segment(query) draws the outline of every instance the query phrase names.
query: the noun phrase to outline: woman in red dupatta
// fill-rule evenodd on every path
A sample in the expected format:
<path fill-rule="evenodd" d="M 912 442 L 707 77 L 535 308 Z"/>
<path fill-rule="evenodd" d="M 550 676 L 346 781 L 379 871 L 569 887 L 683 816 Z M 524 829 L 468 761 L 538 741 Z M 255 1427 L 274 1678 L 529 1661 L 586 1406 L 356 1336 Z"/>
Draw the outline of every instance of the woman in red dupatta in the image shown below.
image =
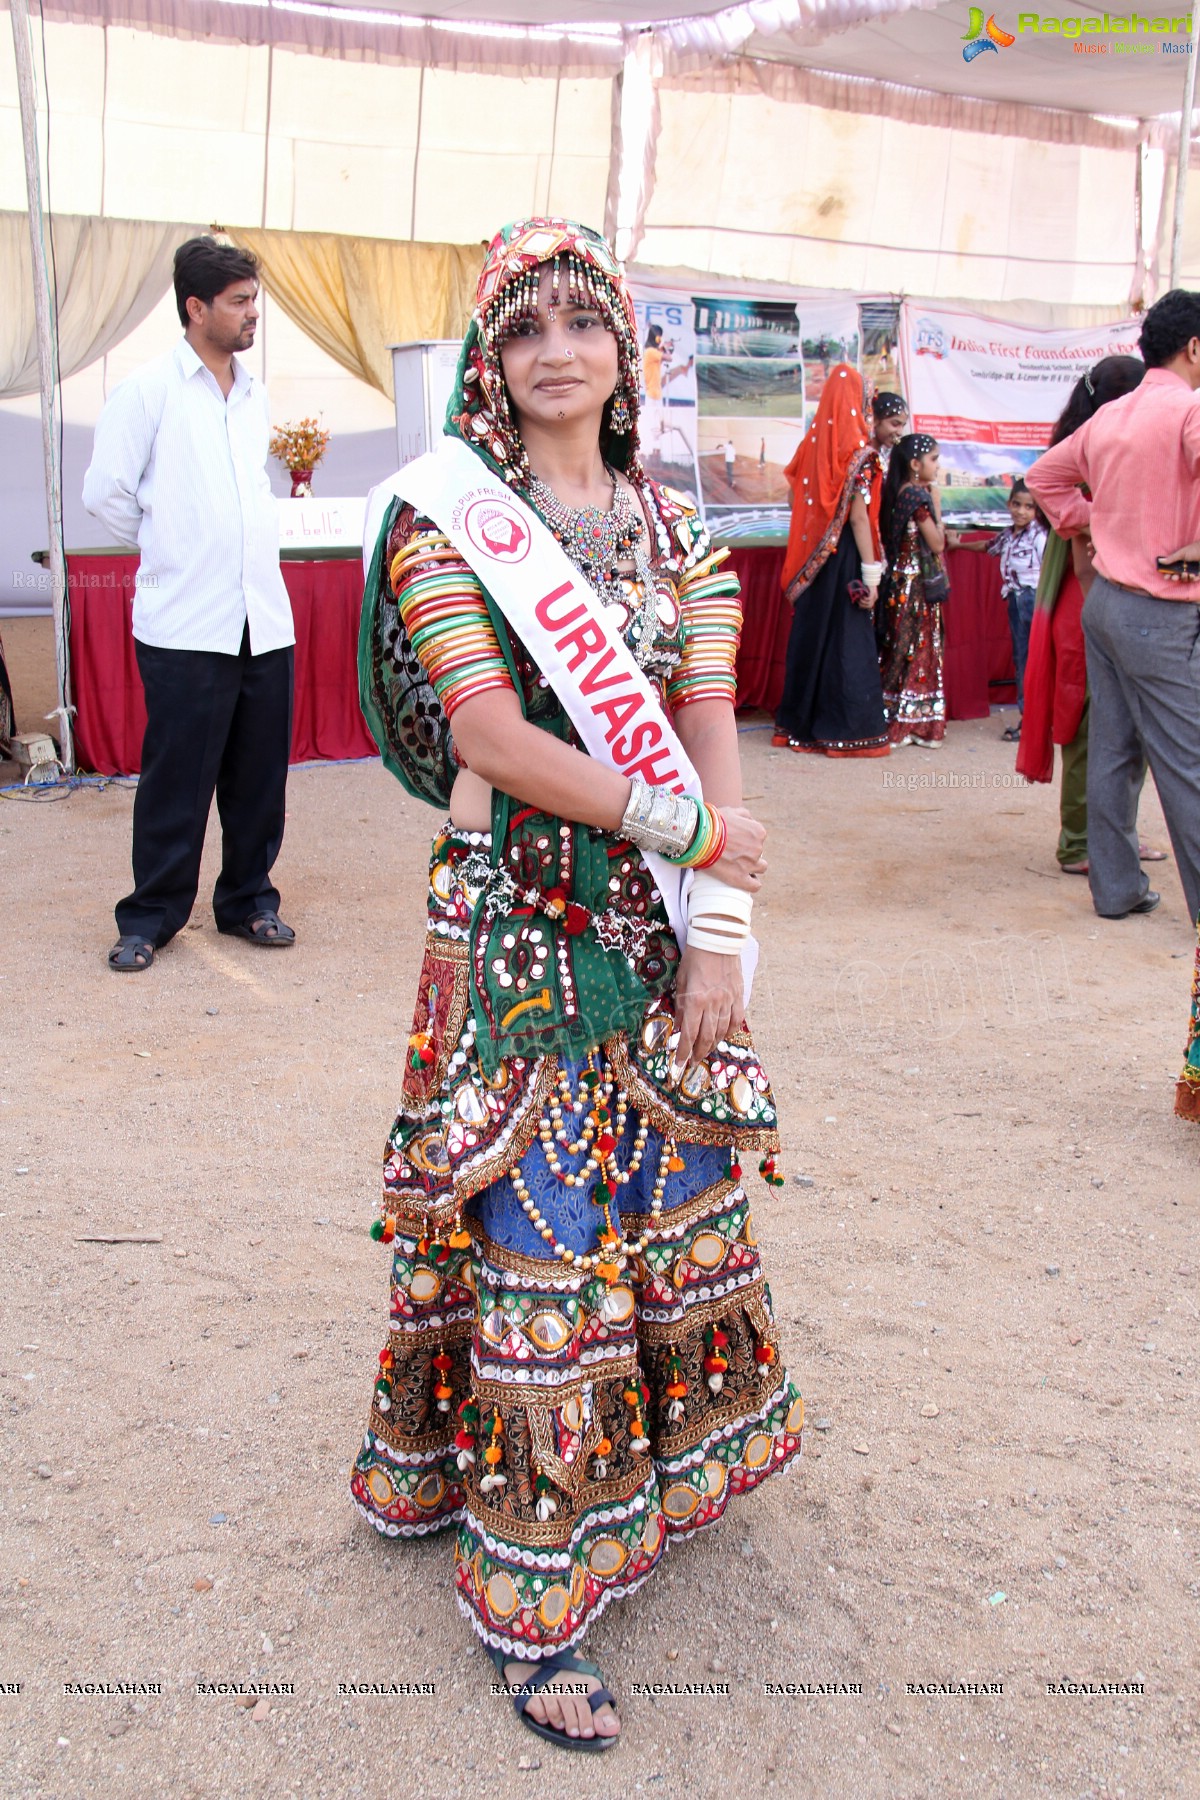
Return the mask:
<path fill-rule="evenodd" d="M 786 471 L 792 494 L 792 512 L 782 585 L 794 609 L 787 653 L 784 691 L 777 714 L 774 744 L 802 752 L 820 752 L 832 757 L 883 756 L 889 749 L 872 616 L 882 566 L 879 545 L 879 509 L 882 485 L 881 450 L 903 434 L 908 409 L 899 395 L 877 395 L 873 423 L 860 373 L 845 363 L 831 369 L 812 424 Z"/>

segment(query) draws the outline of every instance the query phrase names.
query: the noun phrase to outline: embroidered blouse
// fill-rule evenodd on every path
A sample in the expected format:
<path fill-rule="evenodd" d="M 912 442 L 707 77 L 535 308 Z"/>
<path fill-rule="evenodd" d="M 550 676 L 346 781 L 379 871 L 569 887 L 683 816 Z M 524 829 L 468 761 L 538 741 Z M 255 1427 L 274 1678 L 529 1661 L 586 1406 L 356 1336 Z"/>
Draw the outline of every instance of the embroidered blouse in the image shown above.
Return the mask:
<path fill-rule="evenodd" d="M 397 518 L 389 543 L 389 579 L 409 639 L 449 719 L 459 705 L 491 689 L 512 689 L 512 683 L 478 578 L 435 526 L 405 508 Z M 701 555 L 682 576 L 669 578 L 678 602 L 677 617 L 668 597 L 660 607 L 655 666 L 662 674 L 656 685 L 672 712 L 700 700 L 735 700 L 735 665 L 742 619 L 737 576 L 722 566 L 729 550 L 712 551 L 695 510 L 681 507 L 674 530 L 687 549 Z M 639 582 L 630 583 L 630 610 L 636 609 L 644 596 Z"/>

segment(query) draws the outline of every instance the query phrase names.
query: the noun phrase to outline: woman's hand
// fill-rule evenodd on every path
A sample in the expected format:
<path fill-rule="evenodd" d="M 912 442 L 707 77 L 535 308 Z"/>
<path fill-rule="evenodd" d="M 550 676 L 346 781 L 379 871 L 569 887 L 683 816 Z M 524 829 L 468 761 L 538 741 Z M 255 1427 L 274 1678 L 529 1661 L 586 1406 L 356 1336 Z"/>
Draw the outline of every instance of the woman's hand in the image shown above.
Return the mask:
<path fill-rule="evenodd" d="M 743 807 L 717 808 L 725 824 L 727 836 L 725 849 L 720 859 L 709 867 L 709 873 L 731 886 L 753 894 L 758 894 L 767 865 L 762 855 L 767 830 Z"/>
<path fill-rule="evenodd" d="M 744 986 L 740 955 L 686 948 L 675 984 L 675 1019 L 679 1035 L 678 1043 L 672 1052 L 674 1069 L 680 1073 L 692 1063 L 707 1058 L 721 1039 L 725 1038 L 742 1023 L 744 1012 Z"/>

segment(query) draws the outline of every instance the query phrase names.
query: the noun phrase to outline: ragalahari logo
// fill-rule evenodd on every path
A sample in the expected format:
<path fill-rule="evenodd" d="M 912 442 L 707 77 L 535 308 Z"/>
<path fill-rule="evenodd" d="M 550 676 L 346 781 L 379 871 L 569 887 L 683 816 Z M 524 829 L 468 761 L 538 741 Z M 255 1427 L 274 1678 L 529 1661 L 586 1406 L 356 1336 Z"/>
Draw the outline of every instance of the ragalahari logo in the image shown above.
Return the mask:
<path fill-rule="evenodd" d="M 969 30 L 964 36 L 963 58 L 968 64 L 983 53 L 1009 47 L 1015 42 L 1015 37 L 1001 28 L 997 23 L 993 14 L 988 16 L 985 25 L 983 8 L 972 5 L 969 16 Z"/>

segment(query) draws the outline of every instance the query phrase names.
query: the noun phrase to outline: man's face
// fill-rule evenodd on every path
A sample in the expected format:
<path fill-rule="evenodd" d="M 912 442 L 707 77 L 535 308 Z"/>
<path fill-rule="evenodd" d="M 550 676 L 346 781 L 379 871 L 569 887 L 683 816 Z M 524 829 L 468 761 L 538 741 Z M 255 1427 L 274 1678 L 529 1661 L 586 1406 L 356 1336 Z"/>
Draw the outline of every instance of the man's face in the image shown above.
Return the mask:
<path fill-rule="evenodd" d="M 257 305 L 258 283 L 250 279 L 243 279 L 220 291 L 208 305 L 194 296 L 188 300 L 190 334 L 203 340 L 212 350 L 224 355 L 247 350 L 253 345 L 259 315 Z"/>

